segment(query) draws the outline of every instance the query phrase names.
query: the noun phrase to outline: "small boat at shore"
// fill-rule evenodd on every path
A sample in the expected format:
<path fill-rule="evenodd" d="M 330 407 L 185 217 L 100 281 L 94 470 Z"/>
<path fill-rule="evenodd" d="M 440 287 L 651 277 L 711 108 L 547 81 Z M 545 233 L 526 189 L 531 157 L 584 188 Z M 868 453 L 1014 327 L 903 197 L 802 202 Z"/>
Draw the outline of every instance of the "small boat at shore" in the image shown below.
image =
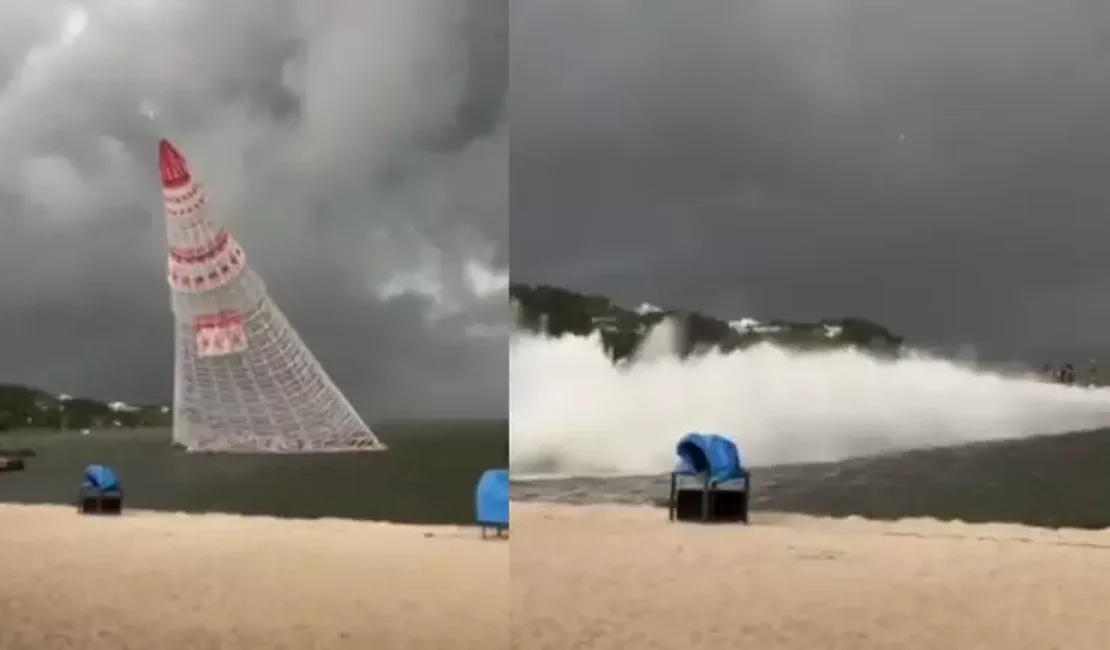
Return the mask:
<path fill-rule="evenodd" d="M 0 472 L 19 471 L 25 469 L 25 465 L 23 459 L 19 458 L 0 457 Z"/>

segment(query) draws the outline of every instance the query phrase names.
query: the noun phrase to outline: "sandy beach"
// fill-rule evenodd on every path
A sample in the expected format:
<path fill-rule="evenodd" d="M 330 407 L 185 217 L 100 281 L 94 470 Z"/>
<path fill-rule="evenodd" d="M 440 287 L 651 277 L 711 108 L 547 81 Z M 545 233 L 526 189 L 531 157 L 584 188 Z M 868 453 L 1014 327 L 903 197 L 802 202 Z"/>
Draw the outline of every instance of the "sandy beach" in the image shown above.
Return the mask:
<path fill-rule="evenodd" d="M 69 507 L 0 505 L 0 649 L 9 650 L 289 649 L 508 649 L 509 545 L 503 541 L 481 541 L 476 530 L 430 526 L 408 526 L 336 520 L 296 521 L 223 515 L 131 513 L 119 518 L 80 517 Z"/>
<path fill-rule="evenodd" d="M 513 504 L 512 604 L 514 647 L 541 650 L 630 648 L 672 650 L 757 648 L 823 650 L 975 648 L 1100 650 L 1110 637 L 1110 532 L 1062 531 L 1007 525 L 975 525 L 924 520 L 889 522 L 767 514 L 757 515 L 751 527 L 668 524 L 663 509 L 629 506 L 573 506 L 533 503 Z"/>

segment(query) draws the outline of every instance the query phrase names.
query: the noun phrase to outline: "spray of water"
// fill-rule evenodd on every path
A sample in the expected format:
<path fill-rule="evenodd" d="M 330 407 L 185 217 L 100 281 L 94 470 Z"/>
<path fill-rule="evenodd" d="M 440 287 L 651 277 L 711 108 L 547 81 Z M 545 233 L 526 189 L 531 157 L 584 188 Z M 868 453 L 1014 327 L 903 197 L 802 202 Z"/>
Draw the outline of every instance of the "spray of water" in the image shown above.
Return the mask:
<path fill-rule="evenodd" d="M 833 460 L 898 450 L 1075 431 L 1110 426 L 1110 390 L 1061 386 L 1030 376 L 1018 377 L 986 372 L 925 356 L 883 361 L 853 350 L 800 353 L 765 344 L 731 354 L 711 354 L 682 361 L 674 356 L 678 327 L 666 322 L 650 332 L 633 363 L 613 366 L 597 337 L 553 339 L 521 334 L 511 342 L 511 460 L 514 473 L 574 476 L 655 474 L 672 467 L 674 443 L 685 431 L 721 432 L 734 439 L 749 463 L 756 465 Z"/>

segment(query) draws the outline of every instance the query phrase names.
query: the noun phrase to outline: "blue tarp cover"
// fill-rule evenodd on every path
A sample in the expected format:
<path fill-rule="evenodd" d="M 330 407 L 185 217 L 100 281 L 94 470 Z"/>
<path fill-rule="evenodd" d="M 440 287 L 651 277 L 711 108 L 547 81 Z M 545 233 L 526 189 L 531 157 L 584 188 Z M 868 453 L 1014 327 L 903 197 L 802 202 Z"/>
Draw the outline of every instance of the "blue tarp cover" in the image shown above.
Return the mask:
<path fill-rule="evenodd" d="M 104 465 L 95 464 L 87 467 L 84 472 L 83 487 L 104 492 L 119 492 L 121 488 L 119 479 L 114 470 Z"/>
<path fill-rule="evenodd" d="M 715 483 L 747 477 L 747 471 L 742 462 L 735 444 L 729 439 L 717 434 L 691 433 L 683 437 L 676 445 L 676 453 L 679 458 L 675 471 L 680 474 L 699 475 L 708 471 L 711 482 Z"/>
<path fill-rule="evenodd" d="M 476 491 L 476 499 L 477 521 L 480 525 L 503 527 L 509 527 L 510 514 L 509 495 L 510 490 L 509 469 L 491 469 L 484 472 L 477 484 Z"/>

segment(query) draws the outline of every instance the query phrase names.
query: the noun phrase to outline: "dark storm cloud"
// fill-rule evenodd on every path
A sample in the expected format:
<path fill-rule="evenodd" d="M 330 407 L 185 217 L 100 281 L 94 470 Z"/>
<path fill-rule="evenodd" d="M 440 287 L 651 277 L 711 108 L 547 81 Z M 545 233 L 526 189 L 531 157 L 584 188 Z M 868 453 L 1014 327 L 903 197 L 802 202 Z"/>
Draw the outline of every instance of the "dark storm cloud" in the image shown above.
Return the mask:
<path fill-rule="evenodd" d="M 714 311 L 722 316 L 804 317 L 867 315 L 920 339 L 948 343 L 968 341 L 996 354 L 1022 354 L 1061 342 L 1089 344 L 1104 341 L 1110 326 L 1110 121 L 1110 5 L 1080 0 L 962 0 L 865 2 L 853 0 L 639 2 L 630 0 L 548 2 L 524 0 L 514 4 L 511 79 L 513 278 L 564 283 L 618 297 Z"/>
<path fill-rule="evenodd" d="M 0 381 L 28 382 L 59 391 L 132 401 L 169 399 L 171 381 L 172 341 L 156 159 L 157 139 L 166 134 L 184 149 L 219 214 L 233 229 L 280 304 L 337 381 L 369 416 L 504 413 L 507 390 L 506 311 L 504 300 L 508 236 L 507 128 L 504 123 L 507 3 L 503 0 L 388 0 L 381 2 L 270 0 L 177 2 L 170 0 L 108 0 L 80 2 L 0 0 L 0 341 Z"/>

